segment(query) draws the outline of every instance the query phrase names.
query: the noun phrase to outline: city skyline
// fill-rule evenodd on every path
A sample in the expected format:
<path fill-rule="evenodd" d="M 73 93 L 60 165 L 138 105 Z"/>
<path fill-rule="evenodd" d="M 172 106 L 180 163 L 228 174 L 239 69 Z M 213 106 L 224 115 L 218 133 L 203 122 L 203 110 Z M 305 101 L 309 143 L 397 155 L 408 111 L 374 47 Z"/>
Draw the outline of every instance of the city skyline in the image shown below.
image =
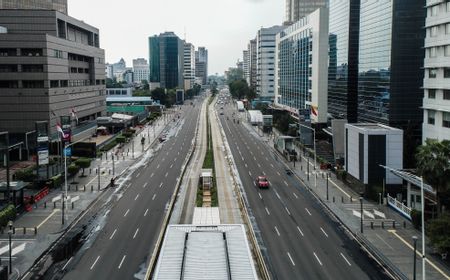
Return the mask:
<path fill-rule="evenodd" d="M 250 0 L 237 0 L 225 1 L 217 3 L 205 0 L 198 0 L 194 3 L 178 0 L 171 1 L 170 3 L 156 2 L 149 3 L 141 0 L 135 1 L 133 6 L 122 6 L 119 10 L 113 5 L 108 6 L 102 1 L 94 1 L 81 0 L 77 1 L 69 1 L 69 14 L 78 19 L 90 23 L 100 29 L 100 39 L 101 47 L 105 49 L 105 62 L 113 63 L 123 58 L 129 63 L 134 59 L 140 57 L 148 58 L 148 37 L 168 31 L 172 31 L 183 40 L 186 36 L 186 41 L 193 44 L 197 47 L 204 46 L 209 50 L 209 75 L 217 73 L 222 74 L 228 67 L 233 66 L 242 54 L 242 50 L 247 44 L 249 39 L 255 37 L 255 31 L 262 26 L 267 27 L 282 23 L 284 16 L 284 1 Z M 171 15 L 177 20 L 170 20 L 162 15 Z M 105 21 L 105 15 L 115 20 Z M 198 18 L 191 16 L 197 14 Z M 85 9 L 88 5 L 91 9 Z M 138 5 L 141 9 L 135 9 Z M 98 16 L 101 10 L 102 16 Z"/>

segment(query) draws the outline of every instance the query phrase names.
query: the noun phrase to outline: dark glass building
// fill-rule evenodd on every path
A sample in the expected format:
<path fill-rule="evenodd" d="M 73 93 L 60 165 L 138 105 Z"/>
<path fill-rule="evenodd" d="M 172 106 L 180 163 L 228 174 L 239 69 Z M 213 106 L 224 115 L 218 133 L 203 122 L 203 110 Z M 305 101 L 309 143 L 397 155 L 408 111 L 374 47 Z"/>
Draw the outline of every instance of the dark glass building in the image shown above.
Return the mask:
<path fill-rule="evenodd" d="M 344 0 L 342 1 L 330 1 L 329 14 L 329 62 L 328 93 L 328 112 L 334 118 L 340 118 L 347 119 L 349 123 L 353 123 L 357 122 L 357 108 L 358 104 L 357 100 L 358 92 L 358 56 L 360 13 L 360 0 Z"/>
<path fill-rule="evenodd" d="M 165 88 L 183 88 L 184 86 L 183 70 L 184 56 L 184 44 L 182 40 L 172 32 L 165 32 L 158 36 L 154 36 L 149 39 L 149 47 L 150 51 L 149 55 L 150 65 L 150 79 L 151 83 L 160 83 L 160 87 Z"/>
<path fill-rule="evenodd" d="M 380 1 L 361 1 L 360 18 L 358 88 L 358 122 L 373 122 L 382 123 L 394 127 L 405 129 L 405 138 L 414 138 L 420 139 L 421 134 L 422 110 L 421 110 L 423 94 L 422 85 L 423 81 L 424 45 L 425 29 L 425 0 L 412 1 L 408 0 L 384 0 Z M 408 145 L 405 143 L 406 150 Z"/>

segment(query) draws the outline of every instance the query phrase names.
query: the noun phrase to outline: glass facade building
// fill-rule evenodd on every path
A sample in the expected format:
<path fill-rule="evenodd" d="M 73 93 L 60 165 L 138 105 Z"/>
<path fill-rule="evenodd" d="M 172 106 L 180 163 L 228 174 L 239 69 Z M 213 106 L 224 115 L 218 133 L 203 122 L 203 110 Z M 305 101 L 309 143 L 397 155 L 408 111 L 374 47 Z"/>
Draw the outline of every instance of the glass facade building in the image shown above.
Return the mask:
<path fill-rule="evenodd" d="M 160 81 L 160 55 L 159 38 L 158 36 L 154 36 L 149 38 L 149 56 L 150 78 L 150 82 L 155 83 L 159 83 Z"/>
<path fill-rule="evenodd" d="M 351 123 L 355 123 L 357 119 L 358 64 L 359 26 L 360 0 L 344 0 L 342 1 L 331 1 L 329 9 L 329 65 L 328 94 L 328 110 L 333 118 L 341 118 L 346 119 Z"/>
<path fill-rule="evenodd" d="M 34 9 L 55 10 L 66 14 L 68 13 L 67 8 L 67 0 L 20 0 L 22 1 L 14 0 L 0 0 L 0 9 Z"/>
<path fill-rule="evenodd" d="M 359 53 L 358 86 L 358 122 L 375 122 L 413 131 L 413 138 L 420 138 L 420 124 L 422 120 L 422 112 L 419 108 L 422 104 L 423 91 L 422 90 L 424 53 L 423 49 L 425 33 L 423 27 L 425 23 L 425 1 L 391 0 L 381 0 L 377 1 L 361 1 L 360 18 Z"/>

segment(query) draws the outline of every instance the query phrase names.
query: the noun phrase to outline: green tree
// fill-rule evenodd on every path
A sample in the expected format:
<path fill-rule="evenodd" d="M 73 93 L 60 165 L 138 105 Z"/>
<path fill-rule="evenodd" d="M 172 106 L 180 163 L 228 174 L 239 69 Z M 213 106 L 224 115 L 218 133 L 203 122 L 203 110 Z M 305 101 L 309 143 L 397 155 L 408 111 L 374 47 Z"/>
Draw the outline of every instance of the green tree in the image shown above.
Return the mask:
<path fill-rule="evenodd" d="M 141 81 L 142 87 L 142 89 L 145 90 L 149 90 L 149 84 L 147 80 L 143 80 Z"/>
<path fill-rule="evenodd" d="M 87 158 L 80 158 L 75 161 L 75 164 L 81 168 L 82 168 L 82 175 L 80 176 L 84 177 L 85 168 L 89 168 L 91 164 L 91 159 Z"/>
<path fill-rule="evenodd" d="M 151 96 L 151 92 L 148 90 L 137 90 L 133 92 L 133 96 Z"/>
<path fill-rule="evenodd" d="M 250 90 L 246 81 L 242 79 L 238 80 L 236 80 L 230 83 L 229 82 L 229 86 L 230 92 L 233 98 L 240 99 L 246 98 L 251 95 L 250 92 Z"/>
<path fill-rule="evenodd" d="M 436 189 L 438 213 L 442 213 L 442 201 L 447 201 L 446 208 L 448 208 L 448 200 L 443 199 L 443 195 L 448 194 L 450 183 L 450 140 L 445 140 L 441 142 L 431 139 L 426 139 L 425 145 L 419 146 L 416 156 L 418 173 L 425 179 L 423 180 Z"/>
<path fill-rule="evenodd" d="M 162 105 L 166 105 L 166 97 L 165 90 L 162 88 L 155 88 L 155 89 L 151 91 L 151 96 L 153 99 L 154 100 L 158 100 Z"/>
<path fill-rule="evenodd" d="M 446 253 L 450 251 L 450 214 L 444 214 L 437 218 L 433 220 L 428 224 L 426 228 L 427 230 L 427 234 L 433 247 L 434 247 L 441 253 Z"/>
<path fill-rule="evenodd" d="M 173 106 L 176 102 L 176 90 L 174 89 L 170 89 L 167 91 L 167 95 L 166 104 L 164 104 L 165 106 L 169 108 Z"/>
<path fill-rule="evenodd" d="M 238 68 L 230 68 L 227 77 L 227 83 L 229 84 L 235 81 L 242 80 L 244 76 L 243 70 Z"/>
<path fill-rule="evenodd" d="M 79 172 L 80 168 L 79 166 L 73 163 L 74 164 L 69 165 L 67 169 L 67 171 L 69 175 L 70 176 L 75 178 L 74 176 Z"/>
<path fill-rule="evenodd" d="M 122 84 L 121 83 L 117 83 L 117 82 L 116 78 L 112 79 L 108 78 L 106 80 L 106 88 L 123 88 Z"/>

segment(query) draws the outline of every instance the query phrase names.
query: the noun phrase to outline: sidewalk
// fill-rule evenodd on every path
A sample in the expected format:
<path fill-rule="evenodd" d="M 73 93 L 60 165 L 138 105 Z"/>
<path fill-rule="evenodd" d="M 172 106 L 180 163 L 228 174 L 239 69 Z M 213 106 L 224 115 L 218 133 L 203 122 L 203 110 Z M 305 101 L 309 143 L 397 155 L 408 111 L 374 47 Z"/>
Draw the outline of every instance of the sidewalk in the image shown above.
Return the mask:
<path fill-rule="evenodd" d="M 62 206 L 61 195 L 65 193 L 64 187 L 52 190 L 45 198 L 34 205 L 34 209 L 30 212 L 26 212 L 14 221 L 15 233 L 13 237 L 12 253 L 13 257 L 13 269 L 23 276 L 24 271 L 28 270 L 34 262 L 70 225 L 76 219 L 98 199 L 103 196 L 107 199 L 116 191 L 122 188 L 128 178 L 117 177 L 121 174 L 126 172 L 141 156 L 150 157 L 153 152 L 150 148 L 157 139 L 159 134 L 178 124 L 160 119 L 152 126 L 146 126 L 138 131 L 132 141 L 126 144 L 123 149 L 123 154 L 117 147 L 109 151 L 107 158 L 105 152 L 101 157 L 92 161 L 91 167 L 85 170 L 85 177 L 75 176 L 76 183 L 72 183 L 72 179 L 68 179 L 64 226 L 62 222 Z M 0 237 L 0 257 L 6 262 L 9 250 L 7 241 L 8 235 L 3 233 Z M 114 173 L 115 180 L 116 189 L 108 188 Z M 142 136 L 146 138 L 144 146 L 140 145 Z M 117 153 L 114 159 L 114 168 L 112 155 Z M 100 181 L 97 172 L 100 168 Z M 37 228 L 37 235 L 33 233 Z M 134 145 L 134 154 L 132 153 Z"/>
<path fill-rule="evenodd" d="M 361 206 L 358 194 L 348 187 L 341 181 L 336 178 L 335 174 L 330 172 L 330 176 L 328 186 L 328 201 L 327 198 L 327 181 L 325 172 L 318 169 L 314 171 L 314 158 L 309 158 L 309 181 L 308 179 L 307 168 L 308 160 L 298 148 L 296 147 L 298 153 L 302 158 L 300 162 L 296 162 L 295 168 L 293 162 L 288 162 L 278 153 L 274 150 L 274 138 L 260 135 L 260 131 L 257 131 L 245 121 L 246 127 L 250 132 L 263 139 L 269 147 L 274 153 L 276 158 L 280 160 L 298 176 L 315 196 L 331 210 L 342 223 L 354 234 L 361 236 L 369 242 L 379 254 L 385 257 L 410 279 L 413 279 L 413 241 L 412 236 L 417 236 L 418 240 L 417 244 L 418 252 L 421 252 L 421 233 L 414 228 L 411 222 L 392 209 L 385 205 L 381 205 L 367 200 L 363 200 L 364 220 L 363 234 L 360 233 L 360 216 L 356 216 L 360 211 Z M 427 258 L 426 271 L 426 275 L 427 279 L 450 279 L 450 270 L 434 255 L 430 255 L 431 251 L 428 247 L 426 253 Z M 417 279 L 422 278 L 422 259 L 420 255 L 417 258 Z M 380 216 L 370 217 L 367 215 L 373 215 L 375 209 L 377 214 L 386 215 L 382 219 Z M 370 221 L 374 221 L 374 226 L 372 229 Z"/>

